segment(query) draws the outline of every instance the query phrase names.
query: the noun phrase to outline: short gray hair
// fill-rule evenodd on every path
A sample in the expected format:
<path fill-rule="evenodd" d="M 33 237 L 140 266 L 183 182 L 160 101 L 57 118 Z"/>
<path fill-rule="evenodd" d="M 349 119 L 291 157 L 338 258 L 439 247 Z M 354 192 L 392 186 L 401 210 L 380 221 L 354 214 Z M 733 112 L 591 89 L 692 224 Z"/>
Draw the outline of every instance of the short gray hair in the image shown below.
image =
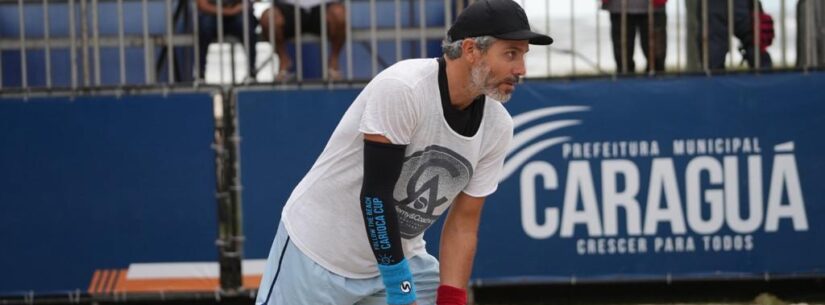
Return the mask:
<path fill-rule="evenodd" d="M 462 44 L 465 39 L 473 39 L 475 42 L 477 48 L 483 53 L 487 51 L 497 39 L 491 36 L 481 36 L 477 37 L 473 37 L 461 39 L 456 41 L 452 41 L 449 37 L 445 39 L 442 43 L 442 52 L 446 55 L 448 59 L 456 59 L 462 56 Z"/>

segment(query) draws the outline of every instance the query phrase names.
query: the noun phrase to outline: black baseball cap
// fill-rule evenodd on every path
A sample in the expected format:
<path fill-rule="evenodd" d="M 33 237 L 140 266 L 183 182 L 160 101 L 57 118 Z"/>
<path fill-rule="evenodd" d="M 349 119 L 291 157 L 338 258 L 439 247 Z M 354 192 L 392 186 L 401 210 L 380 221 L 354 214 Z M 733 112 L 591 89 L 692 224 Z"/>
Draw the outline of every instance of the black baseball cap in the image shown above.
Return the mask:
<path fill-rule="evenodd" d="M 527 17 L 522 7 L 512 0 L 479 0 L 470 5 L 461 12 L 448 32 L 448 36 L 451 41 L 457 41 L 465 38 L 483 36 L 487 35 L 506 40 L 528 40 L 530 44 L 539 45 L 549 45 L 553 43 L 553 39 L 549 36 L 531 31 Z"/>

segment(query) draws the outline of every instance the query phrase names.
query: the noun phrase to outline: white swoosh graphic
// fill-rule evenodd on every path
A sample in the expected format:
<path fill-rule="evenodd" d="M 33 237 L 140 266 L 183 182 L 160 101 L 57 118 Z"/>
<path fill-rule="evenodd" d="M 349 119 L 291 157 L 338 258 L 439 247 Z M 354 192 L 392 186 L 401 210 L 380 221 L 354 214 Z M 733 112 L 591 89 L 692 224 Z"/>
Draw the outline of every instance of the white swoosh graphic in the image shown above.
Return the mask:
<path fill-rule="evenodd" d="M 522 113 L 518 115 L 513 117 L 513 128 L 515 129 L 526 123 L 542 117 L 555 115 L 558 114 L 572 112 L 587 111 L 591 108 L 587 106 L 560 106 L 558 107 L 551 107 L 539 109 Z"/>
<path fill-rule="evenodd" d="M 557 137 L 538 142 L 527 147 L 510 158 L 505 162 L 499 182 L 503 182 L 524 163 L 537 153 L 545 149 L 554 145 L 568 141 L 572 138 L 568 137 Z"/>
<path fill-rule="evenodd" d="M 514 137 L 509 148 L 508 155 L 512 154 L 523 145 L 543 135 L 552 131 L 566 127 L 580 124 L 581 120 L 562 120 L 558 121 L 554 121 L 537 125 L 517 133 Z"/>

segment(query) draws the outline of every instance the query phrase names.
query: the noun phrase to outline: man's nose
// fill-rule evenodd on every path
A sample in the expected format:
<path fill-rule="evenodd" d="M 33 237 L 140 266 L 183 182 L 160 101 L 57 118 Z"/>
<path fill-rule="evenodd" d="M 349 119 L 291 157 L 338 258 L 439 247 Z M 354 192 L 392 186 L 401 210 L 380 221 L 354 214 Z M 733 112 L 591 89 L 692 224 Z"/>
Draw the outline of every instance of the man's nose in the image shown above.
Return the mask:
<path fill-rule="evenodd" d="M 523 60 L 516 63 L 516 64 L 512 71 L 513 75 L 520 77 L 524 76 L 526 74 L 526 70 L 525 63 Z"/>

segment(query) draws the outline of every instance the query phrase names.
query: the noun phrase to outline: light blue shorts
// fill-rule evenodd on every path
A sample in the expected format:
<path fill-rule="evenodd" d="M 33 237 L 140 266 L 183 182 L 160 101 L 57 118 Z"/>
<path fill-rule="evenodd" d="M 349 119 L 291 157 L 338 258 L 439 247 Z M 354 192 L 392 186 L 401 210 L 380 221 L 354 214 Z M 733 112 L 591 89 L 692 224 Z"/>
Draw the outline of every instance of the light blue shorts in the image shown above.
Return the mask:
<path fill-rule="evenodd" d="M 353 279 L 340 276 L 327 270 L 302 253 L 290 240 L 285 228 L 281 222 L 271 249 L 257 295 L 256 304 L 261 305 L 363 305 L 387 305 L 384 286 L 380 276 L 366 279 Z M 418 305 L 431 305 L 435 303 L 435 296 L 439 283 L 439 262 L 432 256 L 428 254 L 408 259 L 415 284 Z"/>

